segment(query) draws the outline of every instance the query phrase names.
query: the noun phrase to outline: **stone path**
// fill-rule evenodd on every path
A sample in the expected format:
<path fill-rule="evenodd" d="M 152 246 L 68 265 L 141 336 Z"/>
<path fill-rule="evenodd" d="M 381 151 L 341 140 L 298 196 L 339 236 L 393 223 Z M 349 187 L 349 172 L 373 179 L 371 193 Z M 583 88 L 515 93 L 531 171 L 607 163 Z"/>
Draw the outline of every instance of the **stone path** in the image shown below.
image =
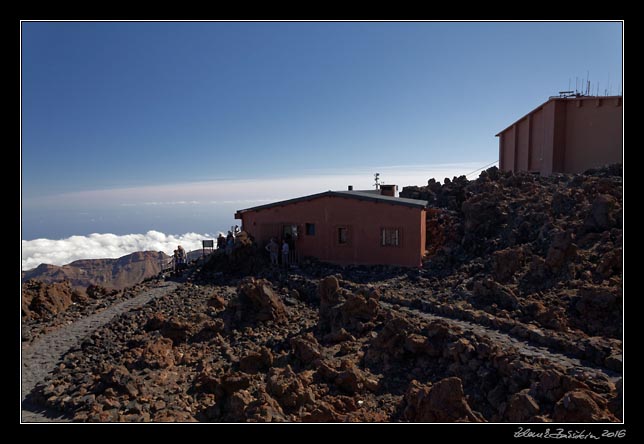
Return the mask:
<path fill-rule="evenodd" d="M 583 374 L 587 377 L 604 377 L 616 383 L 622 376 L 610 370 L 590 365 L 579 360 L 551 350 L 545 347 L 531 345 L 526 341 L 518 339 L 500 331 L 467 321 L 446 317 L 425 312 L 406 307 L 399 306 L 395 310 L 426 319 L 433 320 L 441 320 L 462 328 L 464 330 L 473 332 L 478 335 L 487 337 L 497 344 L 503 347 L 515 347 L 520 355 L 539 359 L 543 359 L 558 364 L 567 369 L 572 369 L 573 373 Z M 381 301 L 380 302 L 383 306 L 393 310 L 393 304 Z"/>
<path fill-rule="evenodd" d="M 22 404 L 21 415 L 22 422 L 50 422 L 69 421 L 70 419 L 59 412 L 49 411 L 25 401 L 26 396 L 33 390 L 36 385 L 44 380 L 46 376 L 52 372 L 64 354 L 71 348 L 80 344 L 81 340 L 93 331 L 107 323 L 115 317 L 132 309 L 143 305 L 155 298 L 173 291 L 179 285 L 174 282 L 166 281 L 154 287 L 131 299 L 117 303 L 101 311 L 44 335 L 35 340 L 30 346 L 22 348 L 21 359 L 21 400 Z"/>

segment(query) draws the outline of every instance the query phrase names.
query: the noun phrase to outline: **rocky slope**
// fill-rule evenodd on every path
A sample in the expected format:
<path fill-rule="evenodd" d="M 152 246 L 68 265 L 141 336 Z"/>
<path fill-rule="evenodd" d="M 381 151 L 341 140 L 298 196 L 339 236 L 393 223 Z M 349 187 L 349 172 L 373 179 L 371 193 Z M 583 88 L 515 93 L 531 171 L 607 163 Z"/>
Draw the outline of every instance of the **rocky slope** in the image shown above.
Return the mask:
<path fill-rule="evenodd" d="M 31 279 L 48 283 L 68 281 L 74 289 L 83 290 L 90 285 L 99 285 L 106 288 L 115 289 L 122 289 L 136 284 L 147 278 L 155 276 L 161 271 L 162 265 L 168 262 L 170 258 L 164 252 L 143 251 L 134 253 L 115 259 L 97 259 L 79 260 L 63 266 L 58 266 L 47 264 L 41 264 L 37 268 L 23 272 L 23 281 Z"/>
<path fill-rule="evenodd" d="M 425 267 L 429 278 L 440 279 L 453 290 L 442 290 L 440 296 L 452 302 L 462 302 L 494 315 L 505 315 L 558 332 L 577 330 L 585 335 L 622 338 L 622 189 L 621 166 L 612 166 L 582 175 L 560 175 L 547 178 L 524 174 L 501 173 L 495 168 L 483 172 L 478 180 L 469 182 L 462 177 L 441 185 L 430 180 L 427 187 L 405 187 L 400 195 L 428 199 L 433 206 L 428 221 L 429 249 L 433 254 Z"/>
<path fill-rule="evenodd" d="M 89 285 L 85 290 L 73 289 L 68 281 L 49 283 L 32 280 L 28 280 L 22 284 L 21 311 L 21 333 L 23 345 L 32 342 L 42 335 L 57 329 L 64 325 L 68 325 L 80 319 L 99 312 L 122 300 L 130 299 L 148 287 L 145 281 L 122 290 L 107 289 L 97 285 Z"/>
<path fill-rule="evenodd" d="M 475 181 L 456 179 L 442 185 L 404 189 L 404 195 L 428 198 L 436 208 L 430 213 L 431 257 L 420 271 L 387 267 L 338 267 L 306 260 L 287 274 L 268 267 L 261 251 L 249 246 L 238 247 L 230 258 L 215 253 L 206 264 L 189 268 L 175 291 L 159 297 L 95 330 L 65 354 L 51 376 L 32 391 L 30 401 L 71 414 L 75 421 L 249 421 L 576 422 L 618 422 L 622 417 L 622 278 L 621 177 L 613 167 L 584 175 L 543 178 L 486 171 Z"/>

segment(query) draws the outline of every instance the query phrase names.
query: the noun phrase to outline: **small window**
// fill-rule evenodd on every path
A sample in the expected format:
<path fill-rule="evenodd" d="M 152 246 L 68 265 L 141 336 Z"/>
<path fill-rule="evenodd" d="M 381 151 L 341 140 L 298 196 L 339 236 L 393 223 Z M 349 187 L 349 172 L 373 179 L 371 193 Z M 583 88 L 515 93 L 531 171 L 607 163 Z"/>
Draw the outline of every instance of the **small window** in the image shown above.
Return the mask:
<path fill-rule="evenodd" d="M 315 224 L 313 223 L 306 223 L 305 226 L 305 231 L 306 235 L 310 236 L 314 236 L 315 234 Z"/>
<path fill-rule="evenodd" d="M 348 229 L 345 227 L 339 227 L 337 230 L 337 235 L 338 243 L 341 244 L 347 244 L 348 240 Z"/>
<path fill-rule="evenodd" d="M 400 229 L 396 228 L 383 228 L 381 231 L 381 246 L 400 246 Z"/>

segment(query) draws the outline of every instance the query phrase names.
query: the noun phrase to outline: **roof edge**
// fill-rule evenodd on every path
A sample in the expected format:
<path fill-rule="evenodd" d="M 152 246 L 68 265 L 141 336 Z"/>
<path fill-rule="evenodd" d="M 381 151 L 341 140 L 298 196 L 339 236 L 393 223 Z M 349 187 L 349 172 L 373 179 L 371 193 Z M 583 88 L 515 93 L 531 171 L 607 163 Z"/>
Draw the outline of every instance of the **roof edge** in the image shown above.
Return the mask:
<path fill-rule="evenodd" d="M 278 206 L 282 206 L 292 204 L 299 202 L 312 200 L 323 197 L 329 196 L 347 198 L 351 198 L 359 200 L 365 200 L 375 202 L 389 203 L 393 205 L 399 205 L 420 208 L 425 208 L 429 202 L 423 200 L 413 199 L 399 200 L 401 201 L 390 199 L 380 199 L 377 195 L 371 196 L 346 193 L 330 190 L 323 192 L 314 194 L 261 205 L 240 210 L 235 213 L 240 214 L 251 211 L 257 211 Z M 416 200 L 418 202 L 408 202 L 412 200 Z"/>
<path fill-rule="evenodd" d="M 585 96 L 581 97 L 552 97 L 547 100 L 536 107 L 512 123 L 502 130 L 495 134 L 495 137 L 499 137 L 503 133 L 530 115 L 534 113 L 543 107 L 543 106 L 552 101 L 575 100 L 604 99 L 608 99 L 621 98 L 624 96 Z"/>

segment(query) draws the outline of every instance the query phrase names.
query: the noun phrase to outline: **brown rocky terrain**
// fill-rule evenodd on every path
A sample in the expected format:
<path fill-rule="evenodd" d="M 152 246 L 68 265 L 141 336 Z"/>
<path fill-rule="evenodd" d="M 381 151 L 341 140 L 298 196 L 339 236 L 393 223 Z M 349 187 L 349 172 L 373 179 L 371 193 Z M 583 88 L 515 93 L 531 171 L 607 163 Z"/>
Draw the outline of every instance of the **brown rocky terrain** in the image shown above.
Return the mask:
<path fill-rule="evenodd" d="M 162 266 L 171 259 L 164 252 L 140 251 L 115 259 L 92 259 L 78 260 L 66 265 L 61 266 L 42 264 L 34 269 L 23 272 L 23 282 L 31 279 L 47 283 L 52 283 L 66 281 L 75 289 L 84 290 L 90 285 L 96 285 L 107 288 L 120 290 L 136 284 L 148 278 L 158 275 L 162 270 Z"/>
<path fill-rule="evenodd" d="M 22 323 L 21 327 L 23 343 L 28 344 L 42 335 L 92 314 L 99 312 L 111 306 L 117 302 L 131 298 L 138 294 L 147 287 L 145 282 L 134 285 L 123 290 L 108 289 L 97 285 L 89 285 L 85 290 L 73 289 L 68 281 L 49 283 L 33 280 L 28 280 L 22 284 Z"/>
<path fill-rule="evenodd" d="M 65 413 L 74 421 L 179 421 L 234 422 L 245 421 L 338 422 L 619 422 L 622 417 L 622 193 L 621 170 L 612 167 L 575 176 L 542 177 L 501 173 L 495 168 L 486 171 L 474 182 L 458 178 L 443 184 L 404 188 L 403 196 L 428 199 L 433 206 L 428 223 L 431 256 L 419 271 L 386 267 L 338 267 L 307 260 L 287 273 L 269 268 L 260 250 L 248 245 L 236 249 L 230 258 L 215 253 L 206 264 L 191 266 L 176 286 L 96 327 L 52 364 L 53 373 L 30 390 L 28 402 Z M 145 283 L 148 292 L 163 284 L 162 280 Z"/>

